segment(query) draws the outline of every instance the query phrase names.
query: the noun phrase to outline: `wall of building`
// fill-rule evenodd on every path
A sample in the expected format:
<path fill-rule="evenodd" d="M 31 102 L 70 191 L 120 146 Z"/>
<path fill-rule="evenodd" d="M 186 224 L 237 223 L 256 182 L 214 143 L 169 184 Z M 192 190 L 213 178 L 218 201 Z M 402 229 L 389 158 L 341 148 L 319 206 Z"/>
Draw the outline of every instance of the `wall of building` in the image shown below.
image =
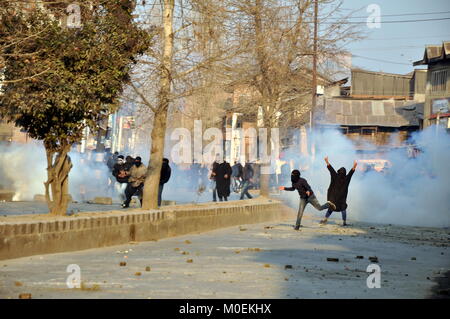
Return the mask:
<path fill-rule="evenodd" d="M 440 120 L 440 124 L 450 129 L 450 124 L 449 120 L 450 116 L 450 63 L 449 59 L 444 61 L 440 61 L 436 63 L 430 63 L 428 67 L 427 81 L 424 114 L 424 127 L 427 127 L 436 123 L 438 113 L 441 108 Z M 445 87 L 438 91 L 433 83 L 432 84 L 433 73 L 442 71 L 446 73 Z"/>

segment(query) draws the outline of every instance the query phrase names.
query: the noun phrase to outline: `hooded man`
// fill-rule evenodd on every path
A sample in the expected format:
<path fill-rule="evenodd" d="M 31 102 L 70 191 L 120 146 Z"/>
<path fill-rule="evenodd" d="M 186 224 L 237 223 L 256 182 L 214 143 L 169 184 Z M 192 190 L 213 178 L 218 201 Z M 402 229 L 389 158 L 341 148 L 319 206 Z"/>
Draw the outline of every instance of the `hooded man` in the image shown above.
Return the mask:
<path fill-rule="evenodd" d="M 309 203 L 315 207 L 318 211 L 324 210 L 330 207 L 336 208 L 331 202 L 327 202 L 326 204 L 322 205 L 319 203 L 306 179 L 300 177 L 300 170 L 293 170 L 291 173 L 291 177 L 292 187 L 288 187 L 280 186 L 279 189 L 281 190 L 292 191 L 297 190 L 300 197 L 300 201 L 297 219 L 296 221 L 295 230 L 299 230 L 301 225 L 301 221 L 305 207 Z"/>
<path fill-rule="evenodd" d="M 331 180 L 330 185 L 328 189 L 327 196 L 328 201 L 334 204 L 333 209 L 329 208 L 326 214 L 324 219 L 319 222 L 322 224 L 326 224 L 329 218 L 333 211 L 340 211 L 342 215 L 343 226 L 347 226 L 346 221 L 347 214 L 346 213 L 347 204 L 346 201 L 348 193 L 348 188 L 353 174 L 357 166 L 357 162 L 355 160 L 352 168 L 348 174 L 346 174 L 346 170 L 343 166 L 336 172 L 329 162 L 327 157 L 324 158 L 331 176 Z"/>
<path fill-rule="evenodd" d="M 219 202 L 224 200 L 227 201 L 230 194 L 230 190 L 231 176 L 232 170 L 230 164 L 223 160 L 223 159 L 220 155 L 216 160 L 216 165 L 213 165 L 213 170 L 212 175 L 214 176 L 216 184 L 217 194 L 219 198 Z"/>
<path fill-rule="evenodd" d="M 232 179 L 232 188 L 234 192 L 238 193 L 242 185 L 241 181 L 243 173 L 243 167 L 241 163 L 236 158 L 235 163 L 231 168 L 232 168 L 232 175 L 231 173 Z"/>
<path fill-rule="evenodd" d="M 168 182 L 171 176 L 171 169 L 169 165 L 169 161 L 167 158 L 163 158 L 163 160 L 161 170 L 159 186 L 158 197 L 158 206 L 161 206 L 162 200 L 162 193 L 164 186 L 164 184 Z"/>
<path fill-rule="evenodd" d="M 248 191 L 251 186 L 253 186 L 253 181 L 254 171 L 252 166 L 250 162 L 246 162 L 245 167 L 244 165 L 242 176 L 243 184 L 240 197 L 240 201 L 244 199 L 244 195 L 248 197 L 249 199 L 253 198 Z"/>
<path fill-rule="evenodd" d="M 125 191 L 126 199 L 122 206 L 124 208 L 128 208 L 131 201 L 133 195 L 137 194 L 140 200 L 142 207 L 142 191 L 144 186 L 144 182 L 146 177 L 147 168 L 142 163 L 141 157 L 137 156 L 134 162 L 134 166 L 132 166 L 130 170 L 130 174 L 127 187 Z"/>
<path fill-rule="evenodd" d="M 124 156 L 123 155 L 119 155 L 117 159 L 117 161 L 113 168 L 112 174 L 115 178 L 117 182 L 116 185 L 118 185 L 117 190 L 122 200 L 126 199 L 125 198 L 124 192 L 128 182 L 129 176 L 129 170 L 125 164 Z"/>

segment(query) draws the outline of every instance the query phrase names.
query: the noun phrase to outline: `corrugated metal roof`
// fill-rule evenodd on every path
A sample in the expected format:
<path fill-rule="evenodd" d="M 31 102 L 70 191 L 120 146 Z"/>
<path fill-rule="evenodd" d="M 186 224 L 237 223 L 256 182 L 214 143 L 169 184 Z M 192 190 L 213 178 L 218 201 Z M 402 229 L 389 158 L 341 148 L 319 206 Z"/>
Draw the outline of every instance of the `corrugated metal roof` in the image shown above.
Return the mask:
<path fill-rule="evenodd" d="M 414 126 L 419 126 L 419 119 L 422 117 L 424 104 L 413 101 L 404 101 L 384 100 L 380 101 L 368 100 L 363 100 L 341 99 L 332 98 L 325 100 L 325 112 L 323 116 L 316 120 L 321 124 L 335 124 L 347 126 L 376 126 L 391 127 Z"/>
<path fill-rule="evenodd" d="M 413 64 L 414 66 L 427 64 L 430 62 L 435 62 L 441 60 L 443 60 L 449 58 L 450 54 L 450 41 L 445 41 L 440 45 L 430 45 L 426 46 L 423 59 L 415 62 Z"/>

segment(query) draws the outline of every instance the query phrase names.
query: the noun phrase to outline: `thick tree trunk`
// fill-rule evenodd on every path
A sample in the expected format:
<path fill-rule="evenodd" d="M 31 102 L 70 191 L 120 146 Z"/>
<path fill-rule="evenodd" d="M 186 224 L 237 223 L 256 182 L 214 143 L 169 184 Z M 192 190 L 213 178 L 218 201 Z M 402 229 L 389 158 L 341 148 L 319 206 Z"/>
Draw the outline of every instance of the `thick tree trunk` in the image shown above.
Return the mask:
<path fill-rule="evenodd" d="M 164 154 L 165 134 L 166 128 L 167 112 L 160 112 L 155 114 L 152 132 L 151 136 L 152 140 L 151 150 L 149 164 L 148 162 L 147 174 L 144 185 L 143 196 L 143 209 L 155 209 L 159 206 L 157 202 L 162 161 Z"/>
<path fill-rule="evenodd" d="M 165 134 L 167 122 L 167 114 L 170 100 L 173 56 L 173 45 L 174 41 L 173 24 L 174 0 L 164 0 L 163 22 L 164 34 L 164 44 L 162 62 L 160 66 L 160 85 L 157 110 L 154 115 L 154 121 L 151 136 L 151 151 L 143 193 L 143 209 L 154 209 L 158 207 L 157 199 L 158 195 L 160 176 L 164 151 Z"/>
<path fill-rule="evenodd" d="M 47 180 L 44 184 L 45 188 L 45 196 L 49 210 L 51 215 L 66 215 L 69 201 L 68 187 L 69 175 L 72 165 L 68 152 L 70 151 L 70 145 L 64 146 L 57 151 L 46 145 L 47 165 Z"/>
<path fill-rule="evenodd" d="M 269 197 L 270 191 L 270 174 L 267 174 L 267 172 L 264 166 L 268 166 L 270 167 L 270 163 L 261 166 L 260 177 L 260 195 L 262 196 Z M 272 148 L 271 143 L 271 130 L 270 126 L 264 125 L 267 130 L 267 141 L 263 141 L 268 143 L 267 144 L 267 157 L 268 155 L 271 159 L 271 152 Z M 265 120 L 264 122 L 265 124 L 269 121 Z M 264 117 L 266 116 L 265 111 L 263 115 Z M 270 168 L 268 169 L 270 172 Z"/>

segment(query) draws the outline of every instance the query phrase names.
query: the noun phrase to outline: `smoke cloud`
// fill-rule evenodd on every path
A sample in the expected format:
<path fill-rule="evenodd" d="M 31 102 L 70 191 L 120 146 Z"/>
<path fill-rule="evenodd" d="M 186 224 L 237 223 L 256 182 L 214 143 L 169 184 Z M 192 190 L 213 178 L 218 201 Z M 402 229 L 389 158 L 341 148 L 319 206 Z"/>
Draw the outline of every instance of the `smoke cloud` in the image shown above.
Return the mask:
<path fill-rule="evenodd" d="M 423 131 L 412 133 L 412 142 L 423 151 L 414 158 L 410 158 L 406 148 L 386 148 L 390 150 L 371 158 L 387 159 L 391 166 L 383 173 L 375 171 L 365 172 L 361 170 L 361 161 L 351 181 L 347 200 L 348 206 L 348 219 L 353 220 L 389 224 L 436 227 L 450 227 L 450 164 L 450 135 L 443 130 L 431 127 Z M 336 170 L 343 166 L 348 170 L 352 167 L 353 161 L 366 159 L 370 156 L 358 153 L 352 141 L 337 130 L 323 130 L 308 134 L 308 155 L 298 147 L 284 150 L 282 160 L 288 162 L 290 170 L 298 167 L 311 186 L 320 202 L 325 202 L 330 177 L 323 158 L 328 155 L 330 162 Z M 14 200 L 32 200 L 35 194 L 44 194 L 43 183 L 46 179 L 45 151 L 40 141 L 23 145 L 0 146 L 0 187 L 17 191 Z M 69 190 L 74 200 L 83 201 L 92 199 L 96 196 L 110 196 L 114 194 L 108 186 L 109 171 L 100 154 L 82 154 L 70 152 L 73 166 L 69 176 Z M 209 165 L 202 169 L 190 169 L 186 167 L 178 166 L 171 162 L 172 176 L 164 188 L 163 200 L 171 200 L 180 203 L 204 202 L 212 200 Z M 283 197 L 287 197 L 291 206 L 298 207 L 298 194 L 293 192 L 285 192 Z M 289 175 L 284 175 L 278 185 L 289 185 Z M 143 149 L 138 155 L 145 157 L 150 153 Z M 233 193 L 229 200 L 238 199 L 240 195 Z M 319 214 L 314 208 L 308 206 L 307 211 Z M 331 218 L 340 218 L 340 214 L 334 213 Z M 166 149 L 166 154 L 170 154 L 170 149 Z M 392 144 L 397 137 L 393 135 Z"/>

